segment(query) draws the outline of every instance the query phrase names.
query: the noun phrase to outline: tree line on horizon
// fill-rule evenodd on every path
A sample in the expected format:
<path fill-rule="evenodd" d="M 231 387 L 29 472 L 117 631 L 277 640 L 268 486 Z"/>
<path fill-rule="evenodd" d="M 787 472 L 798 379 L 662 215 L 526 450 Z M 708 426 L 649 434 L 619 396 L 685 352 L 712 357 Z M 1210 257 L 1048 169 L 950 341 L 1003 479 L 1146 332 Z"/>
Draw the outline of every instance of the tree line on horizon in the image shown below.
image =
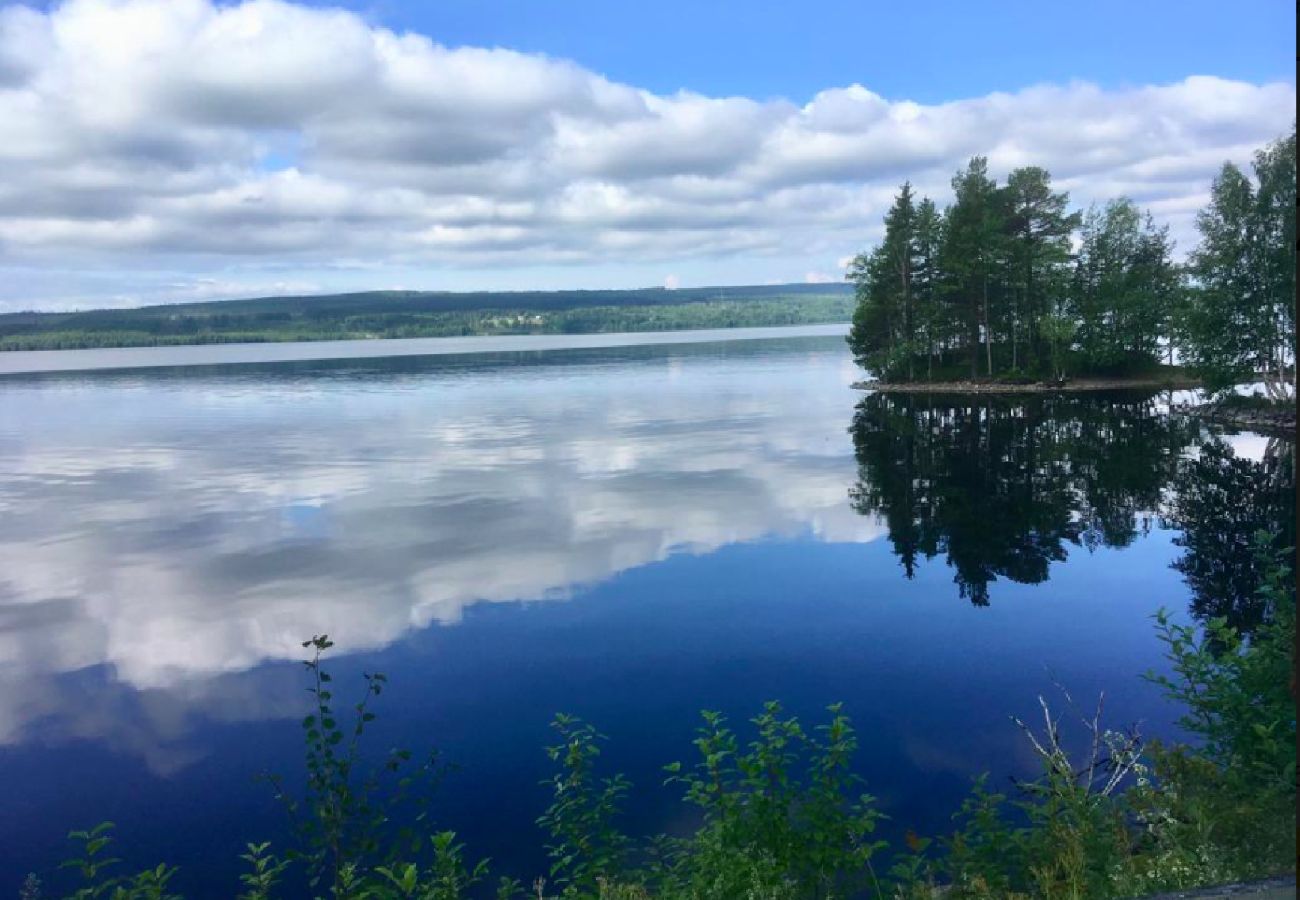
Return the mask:
<path fill-rule="evenodd" d="M 0 313 L 0 351 L 231 343 L 534 334 L 565 334 L 798 325 L 843 322 L 851 317 L 853 297 L 847 284 L 751 285 L 727 288 L 640 289 L 619 291 L 491 292 L 463 293 L 405 292 L 371 292 L 313 297 L 277 297 L 120 309 L 61 312 Z"/>
<path fill-rule="evenodd" d="M 1212 183 L 1210 203 L 1196 217 L 1200 241 L 1184 263 L 1176 262 L 1168 229 L 1126 196 L 1071 212 L 1068 192 L 1054 189 L 1049 171 L 1036 165 L 1013 169 L 1001 185 L 989 173 L 987 157 L 976 156 L 952 178 L 953 202 L 943 210 L 904 182 L 886 216 L 883 240 L 854 258 L 845 277 L 855 285 L 856 306 L 848 341 L 860 366 L 886 381 L 981 379 L 1060 379 L 1077 374 L 1123 375 L 1149 371 L 1177 359 L 1195 371 L 1211 391 L 1222 392 L 1241 382 L 1263 381 L 1274 400 L 1295 397 L 1296 136 L 1293 130 L 1255 153 L 1252 177 L 1227 161 Z"/>

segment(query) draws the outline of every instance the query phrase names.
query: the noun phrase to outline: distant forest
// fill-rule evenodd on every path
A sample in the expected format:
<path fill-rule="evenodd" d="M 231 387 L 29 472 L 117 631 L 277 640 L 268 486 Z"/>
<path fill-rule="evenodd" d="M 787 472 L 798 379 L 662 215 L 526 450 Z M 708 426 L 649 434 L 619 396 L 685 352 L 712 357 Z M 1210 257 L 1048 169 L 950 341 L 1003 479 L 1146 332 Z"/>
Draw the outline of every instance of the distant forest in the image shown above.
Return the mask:
<path fill-rule="evenodd" d="M 0 314 L 0 350 L 32 350 L 187 344 L 517 334 L 560 334 L 765 326 L 849 322 L 853 307 L 853 287 L 846 284 L 786 284 L 733 287 L 533 292 L 444 292 L 380 291 L 319 296 L 273 297 L 59 313 L 27 312 Z"/>
<path fill-rule="evenodd" d="M 1033 166 L 1014 169 L 1001 185 L 990 175 L 986 158 L 976 157 L 952 178 L 953 202 L 944 210 L 903 184 L 884 220 L 884 240 L 852 261 L 849 273 L 858 297 L 849 341 L 859 363 L 883 380 L 1040 379 L 1095 374 L 1121 375 L 1149 371 L 1176 360 L 1192 368 L 1212 390 L 1226 390 L 1235 383 L 1263 381 L 1274 400 L 1295 397 L 1296 197 L 1296 137 L 1294 130 L 1255 153 L 1251 175 L 1226 162 L 1210 187 L 1210 203 L 1196 217 L 1200 240 L 1184 261 L 1176 263 L 1169 231 L 1127 197 L 1072 212 L 1068 193 L 1054 189 L 1049 171 Z"/>

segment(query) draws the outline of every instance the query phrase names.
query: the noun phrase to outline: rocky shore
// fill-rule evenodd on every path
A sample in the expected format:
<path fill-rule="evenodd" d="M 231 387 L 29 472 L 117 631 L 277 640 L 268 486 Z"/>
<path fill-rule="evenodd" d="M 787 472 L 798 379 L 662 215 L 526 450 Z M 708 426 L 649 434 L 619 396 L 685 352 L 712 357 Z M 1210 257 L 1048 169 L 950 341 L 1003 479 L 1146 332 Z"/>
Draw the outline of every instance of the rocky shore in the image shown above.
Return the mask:
<path fill-rule="evenodd" d="M 852 384 L 852 388 L 888 393 L 939 394 L 1016 394 L 1081 392 L 1143 389 L 1166 390 L 1195 389 L 1201 382 L 1191 377 L 1157 374 L 1145 377 L 1067 379 L 1062 382 L 1030 382 L 1020 383 L 976 380 L 929 382 L 904 382 L 860 381 Z"/>
<path fill-rule="evenodd" d="M 1232 428 L 1284 436 L 1288 435 L 1294 438 L 1296 425 L 1296 406 L 1279 404 L 1274 406 L 1243 406 L 1219 403 L 1209 403 L 1187 409 L 1189 413 L 1207 422 Z"/>

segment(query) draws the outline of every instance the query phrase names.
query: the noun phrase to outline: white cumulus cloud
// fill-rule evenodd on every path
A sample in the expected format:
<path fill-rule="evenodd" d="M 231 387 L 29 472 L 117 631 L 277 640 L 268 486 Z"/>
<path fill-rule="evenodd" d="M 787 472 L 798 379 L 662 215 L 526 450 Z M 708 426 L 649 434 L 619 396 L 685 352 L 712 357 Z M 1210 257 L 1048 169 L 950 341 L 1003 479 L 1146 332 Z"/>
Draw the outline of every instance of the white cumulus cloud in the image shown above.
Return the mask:
<path fill-rule="evenodd" d="M 0 269 L 0 307 L 22 307 L 75 296 L 88 304 L 120 292 L 124 281 L 105 285 L 106 265 L 125 273 L 164 269 L 200 280 L 332 282 L 322 272 L 342 263 L 412 271 L 482 271 L 580 264 L 653 268 L 690 261 L 790 258 L 792 276 L 816 259 L 844 257 L 871 240 L 897 184 L 906 179 L 943 200 L 951 174 L 972 154 L 987 154 L 997 175 L 1023 163 L 1045 165 L 1079 203 L 1126 193 L 1168 220 L 1186 249 L 1195 211 L 1223 159 L 1240 159 L 1290 126 L 1296 103 L 1293 83 L 1252 84 L 1199 75 L 1175 83 L 1107 90 L 1085 83 L 1046 85 L 929 105 L 881 97 L 862 84 L 827 88 L 805 103 L 681 93 L 662 95 L 613 81 L 569 61 L 499 49 L 442 46 L 434 36 L 392 32 L 347 12 L 266 0 L 219 6 L 206 0 L 71 0 L 45 12 L 16 5 L 0 10 Z M 279 266 L 293 276 L 248 274 Z"/>

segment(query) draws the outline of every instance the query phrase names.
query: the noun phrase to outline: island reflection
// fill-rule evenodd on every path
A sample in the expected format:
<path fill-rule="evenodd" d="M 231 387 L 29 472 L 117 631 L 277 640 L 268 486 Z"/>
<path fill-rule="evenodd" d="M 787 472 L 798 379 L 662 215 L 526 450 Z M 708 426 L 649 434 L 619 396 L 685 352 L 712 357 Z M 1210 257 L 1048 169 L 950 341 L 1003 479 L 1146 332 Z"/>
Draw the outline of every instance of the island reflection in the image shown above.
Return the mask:
<path fill-rule="evenodd" d="M 851 504 L 859 513 L 884 519 L 892 547 L 907 578 L 914 577 L 919 560 L 944 556 L 961 596 L 979 607 L 991 603 L 991 586 L 1001 578 L 1024 585 L 1047 582 L 1052 564 L 1065 561 L 1072 549 L 1123 548 L 1156 525 L 1182 532 L 1174 541 L 1186 551 L 1175 564 L 1193 592 L 1192 612 L 1200 617 L 1223 616 L 1247 632 L 1266 616 L 1258 591 L 1263 573 L 1255 546 L 1257 533 L 1266 532 L 1275 552 L 1295 546 L 1295 444 L 1269 439 L 1259 461 L 1238 456 L 1227 439 L 1207 432 L 1194 420 L 1170 411 L 1165 396 L 1152 394 L 977 396 L 871 393 L 858 404 L 850 427 L 858 463 L 858 479 L 849 492 Z"/>
<path fill-rule="evenodd" d="M 1259 569 L 1240 565 L 1255 529 L 1272 528 L 1281 547 L 1294 540 L 1293 449 L 1277 442 L 1251 460 L 1149 397 L 955 400 L 869 396 L 856 407 L 847 386 L 857 375 L 838 338 L 672 349 L 630 349 L 475 360 L 390 360 L 47 377 L 0 381 L 0 510 L 0 745 L 99 740 L 171 772 L 187 764 L 196 717 L 237 721 L 294 716 L 302 700 L 291 668 L 272 678 L 266 664 L 299 659 L 304 635 L 331 632 L 343 653 L 379 649 L 432 624 L 455 624 L 473 604 L 558 600 L 657 561 L 760 540 L 864 544 L 886 535 L 910 577 L 925 559 L 942 556 L 956 571 L 954 597 L 995 603 L 997 579 L 1038 585 L 1074 548 L 1125 547 L 1150 528 L 1176 528 L 1194 611 L 1250 625 L 1266 614 L 1252 602 Z"/>

